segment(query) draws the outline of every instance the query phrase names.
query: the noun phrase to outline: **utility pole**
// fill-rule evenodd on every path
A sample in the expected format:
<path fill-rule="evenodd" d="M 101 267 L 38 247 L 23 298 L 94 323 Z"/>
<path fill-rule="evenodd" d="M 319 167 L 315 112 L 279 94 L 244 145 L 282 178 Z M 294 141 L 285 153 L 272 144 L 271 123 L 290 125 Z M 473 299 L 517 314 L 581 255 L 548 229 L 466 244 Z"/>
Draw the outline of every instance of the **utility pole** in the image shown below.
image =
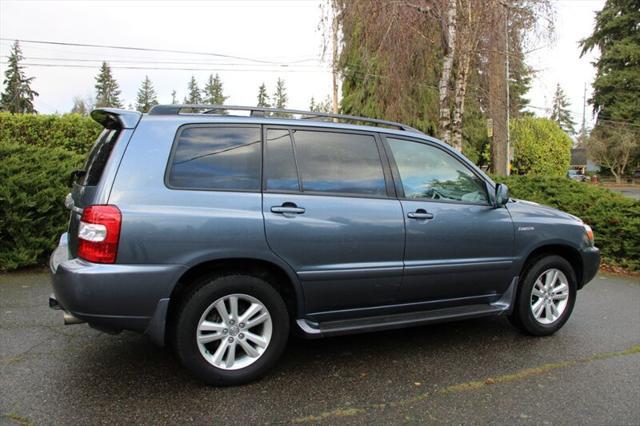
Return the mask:
<path fill-rule="evenodd" d="M 581 133 L 587 134 L 586 133 L 586 83 L 584 83 L 583 94 L 583 111 L 582 122 Z"/>
<path fill-rule="evenodd" d="M 508 29 L 508 5 L 499 0 L 493 2 L 493 20 L 494 28 L 504 28 L 504 30 L 495 31 L 491 33 L 489 61 L 489 114 L 493 126 L 491 146 L 492 165 L 493 173 L 506 177 L 509 173 L 509 94 Z"/>
<path fill-rule="evenodd" d="M 332 15 L 333 13 L 332 22 L 332 112 L 336 114 L 338 113 L 338 90 L 337 77 L 338 69 L 337 71 L 338 49 L 338 23 L 337 14 L 335 9 L 335 5 L 332 5 Z"/>

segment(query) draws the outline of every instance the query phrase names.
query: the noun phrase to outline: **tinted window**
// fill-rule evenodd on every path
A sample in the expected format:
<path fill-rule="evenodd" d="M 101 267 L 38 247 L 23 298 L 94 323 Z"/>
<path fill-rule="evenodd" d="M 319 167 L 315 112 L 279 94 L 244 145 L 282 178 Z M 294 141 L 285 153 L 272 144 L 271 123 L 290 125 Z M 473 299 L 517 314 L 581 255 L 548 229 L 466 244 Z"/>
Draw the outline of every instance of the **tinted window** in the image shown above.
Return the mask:
<path fill-rule="evenodd" d="M 266 190 L 278 190 L 299 191 L 299 185 L 294 156 L 289 130 L 275 129 L 269 129 L 267 132 L 266 147 L 265 170 Z"/>
<path fill-rule="evenodd" d="M 421 143 L 389 138 L 388 141 L 399 172 L 406 198 L 411 199 L 429 199 L 447 201 L 458 201 L 482 203 L 488 203 L 484 182 L 459 161 L 443 150 Z"/>
<path fill-rule="evenodd" d="M 100 135 L 91 150 L 84 168 L 85 172 L 79 183 L 82 185 L 94 186 L 98 184 L 110 155 L 118 137 L 119 131 L 105 129 Z"/>
<path fill-rule="evenodd" d="M 259 128 L 239 127 L 187 127 L 180 132 L 173 158 L 168 181 L 171 186 L 180 188 L 236 190 L 260 190 L 261 138 Z"/>
<path fill-rule="evenodd" d="M 303 191 L 358 194 L 379 196 L 386 195 L 385 182 L 381 163 L 374 136 L 353 134 L 312 131 L 293 130 L 295 144 L 296 156 L 302 181 Z"/>

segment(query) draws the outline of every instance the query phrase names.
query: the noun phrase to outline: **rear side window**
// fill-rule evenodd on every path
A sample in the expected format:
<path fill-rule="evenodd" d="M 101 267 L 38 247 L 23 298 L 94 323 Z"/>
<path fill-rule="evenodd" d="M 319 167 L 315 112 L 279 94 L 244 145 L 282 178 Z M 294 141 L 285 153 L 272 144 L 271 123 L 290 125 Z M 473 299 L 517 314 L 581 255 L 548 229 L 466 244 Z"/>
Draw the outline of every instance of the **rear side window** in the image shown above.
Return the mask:
<path fill-rule="evenodd" d="M 291 137 L 288 129 L 268 129 L 266 134 L 265 163 L 265 186 L 266 190 L 295 191 L 300 191 Z"/>
<path fill-rule="evenodd" d="M 206 127 L 195 126 L 183 128 L 180 132 L 172 158 L 167 182 L 170 187 L 188 189 L 227 190 L 260 191 L 261 157 L 261 136 L 259 127 Z"/>
<path fill-rule="evenodd" d="M 85 173 L 80 180 L 79 184 L 87 186 L 94 186 L 98 184 L 113 148 L 118 138 L 119 130 L 113 130 L 105 129 L 100 135 L 90 152 L 84 168 Z"/>
<path fill-rule="evenodd" d="M 386 196 L 386 188 L 382 166 L 375 138 L 370 135 L 319 131 L 293 130 L 293 137 L 295 145 L 295 152 L 304 192 L 317 192 L 340 193 L 361 195 Z"/>

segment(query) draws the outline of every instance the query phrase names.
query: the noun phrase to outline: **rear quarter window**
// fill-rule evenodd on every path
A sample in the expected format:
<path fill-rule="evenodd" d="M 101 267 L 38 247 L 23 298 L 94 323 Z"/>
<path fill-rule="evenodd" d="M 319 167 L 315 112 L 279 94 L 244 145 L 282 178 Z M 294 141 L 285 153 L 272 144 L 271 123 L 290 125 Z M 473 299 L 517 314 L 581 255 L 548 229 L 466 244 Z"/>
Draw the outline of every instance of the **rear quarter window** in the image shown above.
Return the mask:
<path fill-rule="evenodd" d="M 170 160 L 166 181 L 169 188 L 182 189 L 257 191 L 260 191 L 261 163 L 261 133 L 259 127 L 209 126 L 187 126 L 180 130 L 174 143 L 174 150 Z"/>
<path fill-rule="evenodd" d="M 79 182 L 79 184 L 87 186 L 94 186 L 98 184 L 107 162 L 116 143 L 120 132 L 119 130 L 115 130 L 105 129 L 100 135 L 92 148 L 85 164 L 84 170 L 85 172 Z"/>

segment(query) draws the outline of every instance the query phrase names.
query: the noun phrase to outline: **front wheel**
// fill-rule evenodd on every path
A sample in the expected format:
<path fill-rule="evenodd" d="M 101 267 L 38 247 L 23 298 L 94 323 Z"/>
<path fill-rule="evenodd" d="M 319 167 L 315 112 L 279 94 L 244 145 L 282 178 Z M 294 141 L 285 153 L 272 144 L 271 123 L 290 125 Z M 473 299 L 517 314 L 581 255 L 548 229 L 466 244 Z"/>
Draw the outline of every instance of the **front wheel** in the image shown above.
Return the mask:
<path fill-rule="evenodd" d="M 509 320 L 516 326 L 529 334 L 539 336 L 551 335 L 561 328 L 567 321 L 574 307 L 577 291 L 575 272 L 567 260 L 559 256 L 552 255 L 540 258 L 528 267 L 524 272 L 513 311 Z"/>
<path fill-rule="evenodd" d="M 284 350 L 289 332 L 289 319 L 286 306 L 277 291 L 265 281 L 253 276 L 232 275 L 219 277 L 208 277 L 194 284 L 194 289 L 181 303 L 176 319 L 174 343 L 176 352 L 183 365 L 206 383 L 220 386 L 244 384 L 263 376 L 276 362 Z"/>

